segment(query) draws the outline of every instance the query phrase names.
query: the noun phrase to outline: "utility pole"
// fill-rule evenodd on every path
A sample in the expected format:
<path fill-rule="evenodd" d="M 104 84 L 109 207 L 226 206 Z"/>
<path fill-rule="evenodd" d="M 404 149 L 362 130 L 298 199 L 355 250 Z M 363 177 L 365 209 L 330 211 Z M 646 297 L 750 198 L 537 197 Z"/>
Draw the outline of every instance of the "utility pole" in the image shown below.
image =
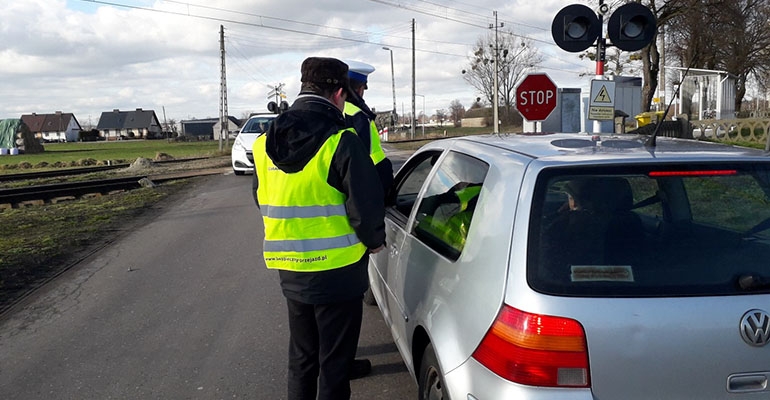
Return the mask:
<path fill-rule="evenodd" d="M 499 47 L 498 40 L 498 20 L 497 11 L 493 11 L 495 19 L 494 30 L 495 28 L 494 61 L 493 59 L 494 76 L 493 108 L 493 122 L 494 124 L 493 133 L 499 133 L 499 112 L 498 108 L 499 102 L 499 83 L 498 77 L 499 73 L 498 66 Z"/>
<path fill-rule="evenodd" d="M 166 117 L 165 106 L 162 106 L 163 115 L 164 121 L 164 128 L 166 132 L 168 138 L 169 129 Z"/>
<path fill-rule="evenodd" d="M 415 74 L 416 67 L 415 66 L 415 21 L 416 20 L 412 19 L 412 97 L 412 112 L 411 135 L 411 139 L 414 139 L 415 133 L 416 102 L 415 98 L 416 93 Z"/>
<path fill-rule="evenodd" d="M 224 33 L 224 29 L 223 25 L 220 25 L 220 44 L 221 66 L 220 89 L 220 122 L 219 151 L 224 151 L 223 142 L 223 136 L 225 137 L 226 143 L 226 148 L 229 148 L 229 134 L 228 130 L 229 126 L 228 110 L 227 105 L 227 92 L 226 75 L 225 56 Z"/>

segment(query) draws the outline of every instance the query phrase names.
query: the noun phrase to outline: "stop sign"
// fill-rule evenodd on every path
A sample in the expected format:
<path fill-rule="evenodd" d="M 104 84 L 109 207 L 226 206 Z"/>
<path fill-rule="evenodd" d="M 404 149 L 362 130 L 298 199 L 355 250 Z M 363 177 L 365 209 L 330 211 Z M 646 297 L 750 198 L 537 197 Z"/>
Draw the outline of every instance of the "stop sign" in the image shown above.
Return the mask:
<path fill-rule="evenodd" d="M 557 87 L 547 75 L 542 73 L 530 74 L 516 87 L 516 99 L 517 109 L 524 118 L 530 121 L 538 121 L 545 120 L 555 108 L 557 99 L 556 97 Z"/>

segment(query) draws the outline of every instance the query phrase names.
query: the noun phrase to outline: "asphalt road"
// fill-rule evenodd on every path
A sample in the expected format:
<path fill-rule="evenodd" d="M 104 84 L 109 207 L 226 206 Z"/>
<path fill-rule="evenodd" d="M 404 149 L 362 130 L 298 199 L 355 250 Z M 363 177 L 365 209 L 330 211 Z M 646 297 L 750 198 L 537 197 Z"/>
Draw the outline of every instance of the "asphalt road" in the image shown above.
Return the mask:
<path fill-rule="evenodd" d="M 287 336 L 286 306 L 279 288 L 277 273 L 266 269 L 261 258 L 261 221 L 250 195 L 250 179 L 229 174 L 202 178 L 185 196 L 155 212 L 152 220 L 84 260 L 20 304 L 0 322 L 0 399 L 285 399 Z M 405 367 L 377 308 L 365 306 L 359 354 L 373 361 L 372 375 L 352 382 L 353 399 L 416 399 L 416 386 Z M 397 169 L 404 158 L 393 158 Z"/>

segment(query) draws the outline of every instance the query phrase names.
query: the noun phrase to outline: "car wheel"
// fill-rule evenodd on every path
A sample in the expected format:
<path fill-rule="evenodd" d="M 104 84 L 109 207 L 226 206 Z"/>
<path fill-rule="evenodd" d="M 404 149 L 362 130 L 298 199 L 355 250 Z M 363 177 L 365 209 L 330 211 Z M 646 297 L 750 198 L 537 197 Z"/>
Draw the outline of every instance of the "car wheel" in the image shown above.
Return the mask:
<path fill-rule="evenodd" d="M 377 304 L 375 298 L 371 289 L 371 287 L 370 286 L 364 294 L 363 301 L 363 302 L 368 305 L 373 306 Z"/>
<path fill-rule="evenodd" d="M 245 173 L 245 171 L 242 171 L 236 170 L 235 169 L 233 170 L 235 175 L 244 175 Z"/>
<path fill-rule="evenodd" d="M 418 378 L 419 392 L 418 400 L 438 400 L 449 399 L 446 393 L 442 375 L 438 363 L 432 344 L 429 344 L 425 350 L 420 365 L 420 369 Z"/>

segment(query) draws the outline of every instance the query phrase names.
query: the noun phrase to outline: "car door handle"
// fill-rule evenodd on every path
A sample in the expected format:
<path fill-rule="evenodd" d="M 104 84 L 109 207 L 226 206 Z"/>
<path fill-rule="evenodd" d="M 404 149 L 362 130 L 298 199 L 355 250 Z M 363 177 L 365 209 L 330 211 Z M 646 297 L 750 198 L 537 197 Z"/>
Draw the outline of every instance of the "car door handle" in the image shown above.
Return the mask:
<path fill-rule="evenodd" d="M 765 391 L 768 387 L 768 377 L 770 377 L 770 372 L 764 374 L 762 373 L 736 374 L 728 377 L 728 392 L 733 393 L 760 392 Z"/>

